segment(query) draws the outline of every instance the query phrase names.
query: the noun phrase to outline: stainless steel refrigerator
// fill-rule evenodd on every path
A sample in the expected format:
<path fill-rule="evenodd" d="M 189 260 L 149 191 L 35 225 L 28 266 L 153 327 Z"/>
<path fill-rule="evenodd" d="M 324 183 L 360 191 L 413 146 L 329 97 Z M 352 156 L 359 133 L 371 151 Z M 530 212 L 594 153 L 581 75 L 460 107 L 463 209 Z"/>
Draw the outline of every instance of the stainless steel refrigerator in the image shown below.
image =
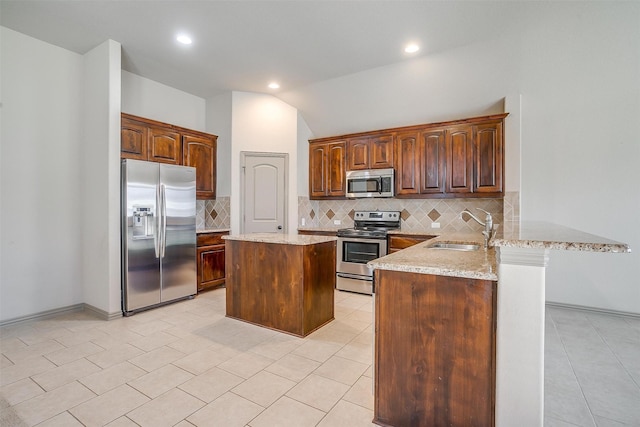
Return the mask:
<path fill-rule="evenodd" d="M 196 205 L 195 168 L 126 159 L 122 163 L 121 173 L 122 185 L 121 191 L 122 199 L 122 309 L 125 316 L 147 309 L 192 296 L 197 293 L 196 240 Z"/>

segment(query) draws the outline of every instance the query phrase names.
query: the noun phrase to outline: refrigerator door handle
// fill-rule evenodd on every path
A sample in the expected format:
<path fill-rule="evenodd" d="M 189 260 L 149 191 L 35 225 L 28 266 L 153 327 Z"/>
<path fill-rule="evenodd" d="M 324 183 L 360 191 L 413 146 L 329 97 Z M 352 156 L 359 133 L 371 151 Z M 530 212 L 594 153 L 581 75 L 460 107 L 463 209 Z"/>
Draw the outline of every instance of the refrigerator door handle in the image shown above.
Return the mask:
<path fill-rule="evenodd" d="M 166 232 L 167 220 L 166 216 L 167 212 L 166 207 L 166 186 L 163 184 L 160 185 L 161 203 L 161 218 L 162 226 L 160 246 L 160 257 L 164 259 L 166 247 Z"/>
<path fill-rule="evenodd" d="M 156 199 L 155 204 L 156 208 L 155 223 L 155 229 L 153 234 L 154 242 L 155 257 L 158 258 L 160 257 L 160 236 L 159 236 L 161 224 L 160 211 L 159 207 L 160 205 L 160 196 L 159 189 L 160 188 L 156 187 Z"/>

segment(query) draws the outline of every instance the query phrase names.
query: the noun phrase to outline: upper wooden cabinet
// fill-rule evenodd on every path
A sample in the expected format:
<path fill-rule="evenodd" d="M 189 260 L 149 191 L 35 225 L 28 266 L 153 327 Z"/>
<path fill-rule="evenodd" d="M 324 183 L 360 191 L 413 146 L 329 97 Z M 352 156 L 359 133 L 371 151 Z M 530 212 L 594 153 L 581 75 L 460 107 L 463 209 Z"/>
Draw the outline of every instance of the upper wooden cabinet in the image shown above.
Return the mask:
<path fill-rule="evenodd" d="M 173 164 L 178 165 L 182 164 L 181 161 L 181 149 L 182 145 L 179 133 L 170 129 L 159 127 L 150 127 L 148 130 L 148 159 L 149 161 Z"/>
<path fill-rule="evenodd" d="M 508 113 L 495 115 L 382 130 L 310 140 L 309 163 L 310 198 L 345 198 L 345 171 L 393 167 L 395 171 L 395 196 L 403 198 L 503 197 L 504 187 L 503 177 L 504 165 L 504 120 Z"/>
<path fill-rule="evenodd" d="M 309 149 L 309 194 L 311 199 L 322 198 L 341 198 L 345 197 L 345 173 L 346 151 L 346 142 L 342 140 L 318 143 L 311 143 Z"/>
<path fill-rule="evenodd" d="M 183 165 L 196 167 L 196 196 L 200 199 L 214 199 L 216 194 L 216 175 L 215 171 L 216 159 L 216 138 L 207 137 L 191 134 L 183 134 L 182 138 L 183 158 Z M 215 166 L 212 169 L 211 165 Z"/>
<path fill-rule="evenodd" d="M 216 188 L 216 166 L 217 136 L 172 125 L 144 118 L 122 113 L 121 122 L 121 158 L 126 158 L 196 167 L 196 198 L 201 199 L 214 199 Z"/>
<path fill-rule="evenodd" d="M 422 198 L 477 197 L 501 197 L 503 193 L 504 144 L 503 131 L 503 121 L 507 114 L 501 114 L 464 120 L 413 127 L 406 131 L 396 133 L 395 139 L 396 149 L 395 167 L 396 171 L 396 196 Z"/>
<path fill-rule="evenodd" d="M 385 135 L 378 135 L 367 137 L 354 138 L 347 141 L 347 170 L 361 170 L 368 169 L 393 168 L 393 134 L 387 134 Z"/>

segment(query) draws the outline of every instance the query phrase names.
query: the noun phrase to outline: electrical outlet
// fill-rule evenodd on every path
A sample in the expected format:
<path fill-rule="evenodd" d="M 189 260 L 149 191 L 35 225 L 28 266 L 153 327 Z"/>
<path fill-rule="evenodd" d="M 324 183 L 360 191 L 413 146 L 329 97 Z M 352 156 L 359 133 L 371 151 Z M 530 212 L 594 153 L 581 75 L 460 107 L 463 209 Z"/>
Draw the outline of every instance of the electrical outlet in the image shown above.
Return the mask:
<path fill-rule="evenodd" d="M 333 221 L 334 225 L 341 225 L 341 220 L 335 220 Z"/>
<path fill-rule="evenodd" d="M 438 222 L 432 222 L 431 224 L 431 228 L 439 229 L 440 227 L 440 223 Z"/>
<path fill-rule="evenodd" d="M 303 218 L 301 220 L 301 225 L 304 226 L 306 225 L 306 220 L 307 219 Z"/>

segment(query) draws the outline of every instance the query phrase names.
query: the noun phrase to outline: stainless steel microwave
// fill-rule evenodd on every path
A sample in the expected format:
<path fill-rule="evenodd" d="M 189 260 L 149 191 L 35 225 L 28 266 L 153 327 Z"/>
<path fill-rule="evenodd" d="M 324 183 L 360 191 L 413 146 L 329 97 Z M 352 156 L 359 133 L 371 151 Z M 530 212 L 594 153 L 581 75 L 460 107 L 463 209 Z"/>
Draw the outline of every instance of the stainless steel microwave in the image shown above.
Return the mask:
<path fill-rule="evenodd" d="M 394 197 L 394 168 L 388 168 L 386 169 L 377 169 L 350 171 L 346 172 L 346 197 L 351 198 Z"/>

